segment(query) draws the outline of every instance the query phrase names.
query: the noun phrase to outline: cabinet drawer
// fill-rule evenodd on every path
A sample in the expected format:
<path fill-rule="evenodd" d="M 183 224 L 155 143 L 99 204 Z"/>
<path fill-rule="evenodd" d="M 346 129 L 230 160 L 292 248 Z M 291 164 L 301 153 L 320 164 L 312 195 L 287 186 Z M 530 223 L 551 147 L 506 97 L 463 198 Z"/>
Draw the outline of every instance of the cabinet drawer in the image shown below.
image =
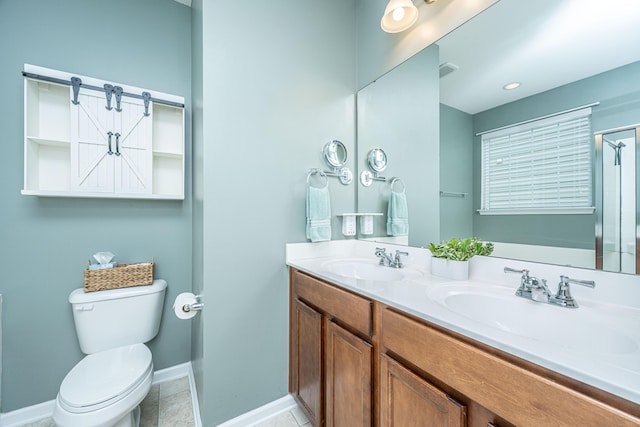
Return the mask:
<path fill-rule="evenodd" d="M 370 337 L 372 334 L 372 302 L 366 299 L 302 273 L 294 270 L 292 277 L 293 289 L 294 295 L 326 313 L 331 317 L 339 319 L 350 327 L 363 334 Z"/>
<path fill-rule="evenodd" d="M 385 308 L 382 314 L 382 346 L 392 352 L 512 423 L 521 427 L 548 425 L 561 426 L 594 425 L 639 426 L 639 419 L 550 380 L 434 329 L 426 324 Z"/>

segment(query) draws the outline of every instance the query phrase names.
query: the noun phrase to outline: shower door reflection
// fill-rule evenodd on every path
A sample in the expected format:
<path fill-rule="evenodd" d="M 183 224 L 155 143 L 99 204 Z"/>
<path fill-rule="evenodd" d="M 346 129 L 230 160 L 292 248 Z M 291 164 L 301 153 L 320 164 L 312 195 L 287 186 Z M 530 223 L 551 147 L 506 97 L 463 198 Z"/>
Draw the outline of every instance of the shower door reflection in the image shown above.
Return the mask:
<path fill-rule="evenodd" d="M 636 260 L 638 254 L 636 226 L 637 220 L 638 189 L 636 175 L 638 153 L 636 149 L 637 141 L 640 134 L 640 127 L 631 127 L 608 131 L 596 134 L 596 159 L 597 163 L 596 190 L 597 213 L 598 223 L 596 227 L 596 268 L 608 271 L 636 274 L 638 268 Z"/>

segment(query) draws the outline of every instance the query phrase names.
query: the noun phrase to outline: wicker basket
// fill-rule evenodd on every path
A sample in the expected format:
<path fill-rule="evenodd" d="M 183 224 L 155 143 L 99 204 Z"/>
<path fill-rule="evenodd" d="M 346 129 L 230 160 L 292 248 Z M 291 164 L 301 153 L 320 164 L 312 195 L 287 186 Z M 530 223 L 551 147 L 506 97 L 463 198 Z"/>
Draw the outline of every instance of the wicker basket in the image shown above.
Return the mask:
<path fill-rule="evenodd" d="M 92 270 L 84 269 L 84 291 L 89 292 L 129 287 L 147 285 L 153 284 L 153 275 L 154 261 L 152 257 L 151 262 L 124 264 L 118 264 L 113 268 Z"/>

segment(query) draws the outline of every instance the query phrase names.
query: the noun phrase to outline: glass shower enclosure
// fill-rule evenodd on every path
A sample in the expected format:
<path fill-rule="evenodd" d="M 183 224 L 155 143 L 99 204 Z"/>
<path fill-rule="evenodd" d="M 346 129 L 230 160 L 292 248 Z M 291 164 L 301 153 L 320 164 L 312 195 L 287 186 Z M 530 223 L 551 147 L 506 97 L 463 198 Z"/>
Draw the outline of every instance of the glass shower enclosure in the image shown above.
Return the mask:
<path fill-rule="evenodd" d="M 640 199 L 637 170 L 640 165 L 640 151 L 638 147 L 640 139 L 640 125 L 635 125 L 595 133 L 596 169 L 596 268 L 601 270 L 634 274 L 640 273 L 640 235 L 638 227 L 640 220 L 638 215 Z"/>

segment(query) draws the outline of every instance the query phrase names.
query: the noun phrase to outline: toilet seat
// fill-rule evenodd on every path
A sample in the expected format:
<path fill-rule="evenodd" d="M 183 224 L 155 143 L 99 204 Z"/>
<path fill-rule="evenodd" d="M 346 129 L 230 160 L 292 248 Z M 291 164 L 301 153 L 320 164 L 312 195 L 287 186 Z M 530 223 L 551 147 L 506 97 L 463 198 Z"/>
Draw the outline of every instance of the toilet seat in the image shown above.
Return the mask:
<path fill-rule="evenodd" d="M 58 402 L 62 408 L 71 413 L 84 413 L 94 411 L 112 405 L 125 397 L 134 390 L 152 374 L 153 368 L 151 351 L 143 344 L 134 344 L 91 354 L 82 359 L 67 375 L 62 382 L 58 396 Z"/>

